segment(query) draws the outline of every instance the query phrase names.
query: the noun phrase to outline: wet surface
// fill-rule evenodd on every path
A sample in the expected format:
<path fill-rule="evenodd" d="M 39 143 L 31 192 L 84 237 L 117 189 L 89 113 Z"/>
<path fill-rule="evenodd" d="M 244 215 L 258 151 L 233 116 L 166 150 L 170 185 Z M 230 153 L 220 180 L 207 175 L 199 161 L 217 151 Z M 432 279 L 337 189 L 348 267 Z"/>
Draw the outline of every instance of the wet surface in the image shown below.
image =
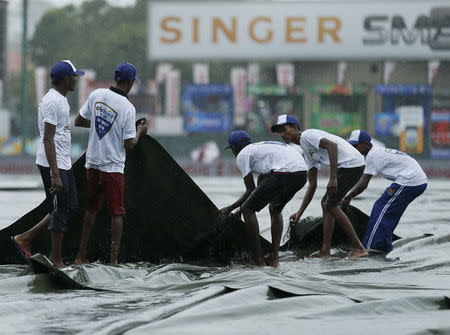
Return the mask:
<path fill-rule="evenodd" d="M 432 180 L 427 191 L 407 209 L 396 231 L 403 239 L 396 242 L 394 251 L 385 257 L 351 260 L 336 258 L 325 260 L 299 258 L 291 252 L 283 252 L 279 268 L 256 268 L 237 264 L 227 267 L 219 267 L 178 264 L 159 265 L 144 263 L 110 266 L 99 264 L 67 267 L 64 271 L 73 278 L 90 286 L 108 290 L 103 292 L 62 289 L 50 281 L 48 275 L 30 275 L 23 265 L 0 265 L 0 315 L 1 333 L 66 334 L 209 334 L 298 334 L 302 332 L 312 334 L 378 334 L 382 332 L 400 334 L 450 334 L 450 228 L 450 180 Z M 4 192 L 0 193 L 0 228 L 8 225 L 42 200 L 42 191 Z M 197 178 L 197 182 L 219 207 L 227 205 L 234 201 L 244 189 L 240 178 Z M 373 203 L 388 184 L 383 180 L 375 180 L 360 199 L 355 199 L 352 204 L 369 214 Z M 315 199 L 305 215 L 320 216 L 319 200 L 323 194 L 326 181 L 321 180 Z M 259 215 L 262 234 L 270 236 L 268 211 L 264 209 Z M 284 210 L 285 219 L 298 208 L 304 190 Z"/>

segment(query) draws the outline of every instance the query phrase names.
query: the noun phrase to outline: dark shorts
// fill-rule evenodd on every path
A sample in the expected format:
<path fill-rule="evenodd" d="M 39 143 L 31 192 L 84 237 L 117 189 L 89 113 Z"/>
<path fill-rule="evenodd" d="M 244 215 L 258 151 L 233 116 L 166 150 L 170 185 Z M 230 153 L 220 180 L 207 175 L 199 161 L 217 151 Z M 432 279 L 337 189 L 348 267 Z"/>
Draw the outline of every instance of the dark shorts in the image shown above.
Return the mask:
<path fill-rule="evenodd" d="M 271 206 L 281 211 L 284 207 L 302 187 L 306 184 L 307 176 L 307 171 L 298 171 L 300 172 L 286 173 L 272 173 L 260 183 L 243 204 L 242 206 L 258 212 L 263 209 L 269 202 Z"/>
<path fill-rule="evenodd" d="M 40 172 L 46 194 L 45 205 L 50 216 L 50 222 L 47 229 L 53 232 L 68 232 L 69 219 L 78 207 L 77 194 L 75 179 L 71 169 L 69 170 L 65 170 L 59 169 L 59 172 L 63 186 L 62 192 L 53 195 L 49 192 L 52 186 L 51 181 L 50 168 L 37 165 Z"/>
<path fill-rule="evenodd" d="M 107 203 L 110 215 L 125 215 L 124 200 L 124 184 L 125 186 L 124 174 L 120 173 L 109 173 L 94 169 L 86 169 L 87 183 L 87 203 L 86 207 L 89 212 L 96 212 L 102 208 L 105 200 Z"/>
<path fill-rule="evenodd" d="M 328 194 L 328 192 L 325 194 L 321 202 L 327 207 L 334 207 L 338 206 L 340 202 L 343 198 L 353 187 L 358 181 L 362 175 L 365 167 L 363 164 L 363 166 L 352 168 L 337 168 L 337 192 L 334 194 Z"/>

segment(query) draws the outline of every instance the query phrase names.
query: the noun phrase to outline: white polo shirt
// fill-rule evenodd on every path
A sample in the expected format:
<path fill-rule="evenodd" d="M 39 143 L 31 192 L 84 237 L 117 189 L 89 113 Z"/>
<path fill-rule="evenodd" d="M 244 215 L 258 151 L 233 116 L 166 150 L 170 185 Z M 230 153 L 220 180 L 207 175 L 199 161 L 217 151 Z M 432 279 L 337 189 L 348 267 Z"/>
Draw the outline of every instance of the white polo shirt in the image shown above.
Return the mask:
<path fill-rule="evenodd" d="M 366 164 L 364 174 L 375 175 L 380 174 L 385 178 L 401 185 L 408 186 L 418 186 L 427 183 L 427 176 L 416 160 L 407 154 L 397 150 L 373 146 L 366 157 Z"/>
<path fill-rule="evenodd" d="M 86 154 L 86 168 L 94 168 L 104 172 L 113 173 L 123 173 L 125 164 L 126 155 L 126 151 L 124 147 L 124 140 L 136 137 L 135 120 L 136 111 L 134 107 L 124 94 L 123 95 L 110 89 L 97 89 L 90 94 L 86 102 L 82 107 L 79 112 L 82 117 L 91 121 L 91 123 L 88 146 Z"/>
<path fill-rule="evenodd" d="M 38 108 L 38 124 L 40 136 L 40 140 L 36 155 L 36 164 L 46 167 L 50 167 L 47 159 L 43 142 L 44 135 L 45 123 L 51 124 L 55 126 L 55 132 L 54 139 L 57 163 L 58 169 L 69 170 L 72 165 L 70 156 L 71 144 L 70 121 L 70 107 L 66 97 L 53 88 L 52 88 L 44 95 Z"/>
<path fill-rule="evenodd" d="M 351 168 L 363 166 L 365 164 L 363 156 L 349 143 L 341 137 L 316 129 L 309 129 L 301 132 L 300 144 L 304 152 L 304 156 L 308 167 L 308 170 L 314 167 L 316 168 L 320 168 L 322 164 L 330 165 L 328 153 L 327 149 L 320 148 L 320 139 L 325 138 L 336 143 L 338 147 L 338 161 L 337 168 Z"/>
<path fill-rule="evenodd" d="M 306 171 L 306 164 L 302 155 L 294 148 L 286 144 L 287 143 L 267 141 L 250 144 L 243 148 L 237 156 L 237 165 L 241 172 L 243 177 L 247 176 L 251 172 L 264 175 L 273 171 L 276 172 L 291 172 Z"/>

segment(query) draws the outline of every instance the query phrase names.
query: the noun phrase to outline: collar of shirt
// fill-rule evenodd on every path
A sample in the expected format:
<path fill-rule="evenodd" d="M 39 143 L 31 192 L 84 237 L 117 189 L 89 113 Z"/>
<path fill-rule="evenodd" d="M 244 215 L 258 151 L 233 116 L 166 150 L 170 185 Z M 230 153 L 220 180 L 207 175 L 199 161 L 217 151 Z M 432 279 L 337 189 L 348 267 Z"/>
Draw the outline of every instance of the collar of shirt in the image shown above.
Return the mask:
<path fill-rule="evenodd" d="M 110 88 L 111 92 L 112 91 L 127 98 L 128 98 L 127 93 L 124 92 L 112 86 Z"/>

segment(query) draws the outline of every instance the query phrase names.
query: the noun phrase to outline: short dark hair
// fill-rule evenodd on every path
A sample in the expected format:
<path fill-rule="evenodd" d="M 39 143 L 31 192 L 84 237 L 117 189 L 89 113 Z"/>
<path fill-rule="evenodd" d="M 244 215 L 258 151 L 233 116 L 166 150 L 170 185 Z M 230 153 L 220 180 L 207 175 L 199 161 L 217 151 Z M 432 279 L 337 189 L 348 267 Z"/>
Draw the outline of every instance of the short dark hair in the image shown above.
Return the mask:
<path fill-rule="evenodd" d="M 130 80 L 115 80 L 116 84 L 117 85 L 128 82 L 130 82 Z"/>
<path fill-rule="evenodd" d="M 52 78 L 52 85 L 55 86 L 59 85 L 61 82 L 65 80 L 65 78 L 55 79 Z"/>
<path fill-rule="evenodd" d="M 241 142 L 238 146 L 236 146 L 237 149 L 241 149 L 245 147 L 250 144 L 251 144 L 251 139 L 249 138 L 243 138 Z"/>

